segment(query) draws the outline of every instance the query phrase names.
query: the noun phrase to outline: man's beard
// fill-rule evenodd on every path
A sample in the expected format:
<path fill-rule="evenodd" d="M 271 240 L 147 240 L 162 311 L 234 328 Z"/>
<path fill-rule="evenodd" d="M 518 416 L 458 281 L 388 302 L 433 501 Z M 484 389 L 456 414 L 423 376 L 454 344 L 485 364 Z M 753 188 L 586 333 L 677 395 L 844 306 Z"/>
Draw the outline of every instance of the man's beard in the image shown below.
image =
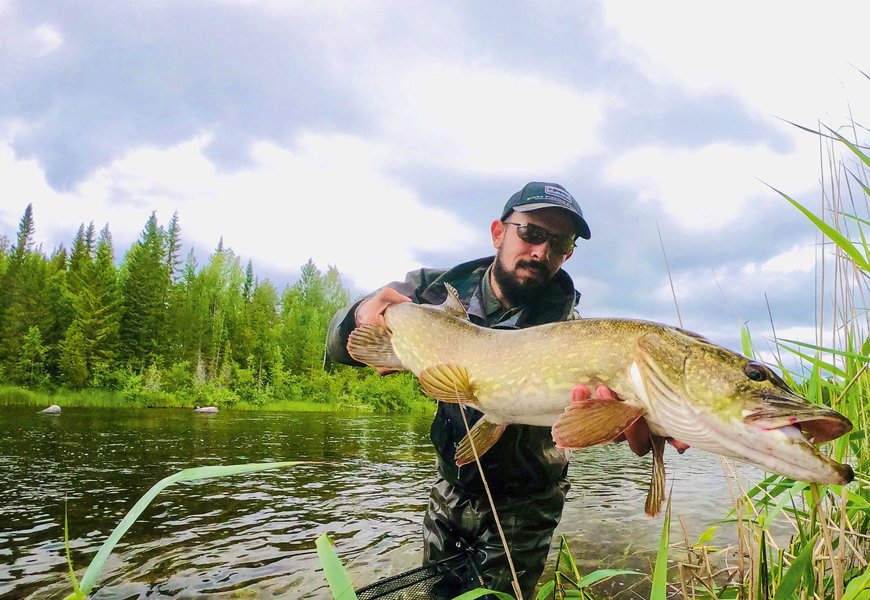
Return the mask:
<path fill-rule="evenodd" d="M 517 262 L 515 270 L 522 267 L 536 271 L 541 277 L 519 280 L 515 273 L 508 270 L 502 262 L 501 256 L 497 253 L 493 268 L 493 276 L 505 300 L 509 302 L 511 306 L 521 306 L 526 304 L 537 296 L 540 289 L 549 283 L 550 277 L 545 264 L 537 261 L 528 261 L 522 260 Z"/>

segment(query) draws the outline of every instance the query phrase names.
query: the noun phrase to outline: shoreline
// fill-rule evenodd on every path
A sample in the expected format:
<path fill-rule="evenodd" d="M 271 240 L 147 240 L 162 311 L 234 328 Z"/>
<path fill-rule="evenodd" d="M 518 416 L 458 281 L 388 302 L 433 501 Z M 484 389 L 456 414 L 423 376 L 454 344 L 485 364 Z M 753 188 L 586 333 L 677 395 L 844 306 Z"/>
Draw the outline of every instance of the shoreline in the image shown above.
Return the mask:
<path fill-rule="evenodd" d="M 66 408 L 144 409 L 155 408 L 168 408 L 190 410 L 195 408 L 196 404 L 174 395 L 162 394 L 158 397 L 151 398 L 146 402 L 131 401 L 118 391 L 97 389 L 44 391 L 36 391 L 9 385 L 0 385 L 0 407 L 20 406 L 41 409 L 53 404 Z M 363 402 L 351 404 L 344 402 L 319 402 L 300 400 L 269 401 L 260 406 L 241 401 L 231 406 L 219 406 L 220 411 L 237 412 L 313 412 L 328 413 L 351 412 L 382 414 L 409 414 L 434 412 L 437 404 L 424 401 L 412 404 L 408 410 L 398 411 L 377 411 L 374 407 Z"/>

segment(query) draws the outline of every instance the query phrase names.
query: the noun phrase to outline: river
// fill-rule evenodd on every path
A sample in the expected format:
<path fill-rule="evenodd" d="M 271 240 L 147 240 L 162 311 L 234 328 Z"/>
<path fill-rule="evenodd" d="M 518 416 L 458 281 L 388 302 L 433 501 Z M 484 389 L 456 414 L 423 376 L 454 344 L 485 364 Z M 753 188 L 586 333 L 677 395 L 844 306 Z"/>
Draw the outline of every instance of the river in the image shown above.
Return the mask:
<path fill-rule="evenodd" d="M 421 522 L 429 487 L 434 479 L 434 453 L 427 436 L 431 415 L 221 412 L 214 415 L 167 409 L 67 409 L 55 416 L 38 414 L 33 408 L 0 407 L 0 598 L 58 598 L 71 591 L 64 554 L 64 498 L 67 502 L 72 556 L 79 578 L 102 542 L 144 492 L 165 476 L 186 467 L 253 462 L 294 460 L 319 462 L 277 470 L 172 486 L 160 494 L 123 539 L 103 569 L 94 598 L 330 598 L 314 547 L 315 538 L 328 531 L 357 586 L 418 566 Z M 557 533 L 565 534 L 584 570 L 619 564 L 649 571 L 649 560 L 657 545 L 663 519 L 648 519 L 642 511 L 652 460 L 634 456 L 625 444 L 611 444 L 574 453 L 569 473 L 573 488 Z M 673 485 L 674 536 L 683 536 L 676 520 L 681 517 L 693 539 L 724 515 L 732 503 L 719 457 L 691 450 L 679 457 L 669 446 L 666 455 L 669 483 Z M 742 471 L 755 478 L 761 474 L 743 466 Z"/>

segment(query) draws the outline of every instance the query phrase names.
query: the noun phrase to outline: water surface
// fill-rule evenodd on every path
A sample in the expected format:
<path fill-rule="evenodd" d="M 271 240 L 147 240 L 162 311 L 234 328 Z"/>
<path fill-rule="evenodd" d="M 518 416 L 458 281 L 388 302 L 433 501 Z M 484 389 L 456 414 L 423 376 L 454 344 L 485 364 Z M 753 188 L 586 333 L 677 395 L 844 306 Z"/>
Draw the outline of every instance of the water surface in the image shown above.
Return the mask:
<path fill-rule="evenodd" d="M 431 415 L 399 415 L 223 412 L 210 415 L 170 409 L 66 409 L 58 416 L 40 415 L 31 408 L 1 407 L 0 422 L 0 598 L 58 598 L 69 592 L 63 542 L 64 497 L 67 501 L 72 555 L 79 577 L 106 537 L 143 493 L 164 476 L 186 467 L 253 462 L 303 460 L 320 463 L 202 482 L 176 484 L 160 494 L 122 540 L 105 567 L 93 598 L 330 598 L 314 548 L 314 539 L 329 531 L 357 587 L 419 565 L 421 523 L 429 488 L 435 479 L 434 452 L 427 438 Z M 652 461 L 634 456 L 624 444 L 612 444 L 575 453 L 569 470 L 572 491 L 557 533 L 564 533 L 585 570 L 625 563 L 648 571 L 649 554 L 657 546 L 662 519 L 648 519 L 642 511 Z M 665 458 L 673 488 L 674 522 L 680 517 L 695 538 L 732 506 L 719 458 L 692 450 L 680 457 L 669 447 Z"/>

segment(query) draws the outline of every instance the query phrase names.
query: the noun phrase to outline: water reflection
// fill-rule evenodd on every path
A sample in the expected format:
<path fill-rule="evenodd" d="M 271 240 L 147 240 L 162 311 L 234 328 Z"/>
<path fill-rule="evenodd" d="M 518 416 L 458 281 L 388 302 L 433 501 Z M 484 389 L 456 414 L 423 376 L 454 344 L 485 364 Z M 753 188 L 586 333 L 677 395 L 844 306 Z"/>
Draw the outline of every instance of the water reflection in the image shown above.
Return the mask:
<path fill-rule="evenodd" d="M 64 496 L 68 504 L 73 563 L 81 570 L 125 513 L 150 486 L 172 472 L 186 467 L 264 461 L 306 460 L 320 463 L 217 480 L 177 484 L 161 494 L 129 531 L 105 567 L 95 598 L 213 597 L 218 598 L 329 598 L 314 549 L 315 537 L 330 531 L 358 586 L 418 565 L 422 513 L 434 474 L 434 454 L 428 440 L 429 417 L 297 413 L 275 414 L 200 414 L 178 410 L 106 410 L 68 409 L 58 416 L 37 415 L 33 409 L 3 408 L 0 414 L 0 485 L 5 492 L 0 508 L 0 598 L 56 598 L 68 592 L 63 543 Z M 605 557 L 621 556 L 627 547 L 648 551 L 656 547 L 662 521 L 645 518 L 643 508 L 651 465 L 649 459 L 635 457 L 622 443 L 576 452 L 569 472 L 573 489 L 558 532 L 566 534 L 583 563 L 597 569 Z M 731 504 L 718 458 L 692 451 L 682 456 L 668 451 L 666 458 L 674 492 L 675 519 L 682 515 L 695 538 Z"/>

